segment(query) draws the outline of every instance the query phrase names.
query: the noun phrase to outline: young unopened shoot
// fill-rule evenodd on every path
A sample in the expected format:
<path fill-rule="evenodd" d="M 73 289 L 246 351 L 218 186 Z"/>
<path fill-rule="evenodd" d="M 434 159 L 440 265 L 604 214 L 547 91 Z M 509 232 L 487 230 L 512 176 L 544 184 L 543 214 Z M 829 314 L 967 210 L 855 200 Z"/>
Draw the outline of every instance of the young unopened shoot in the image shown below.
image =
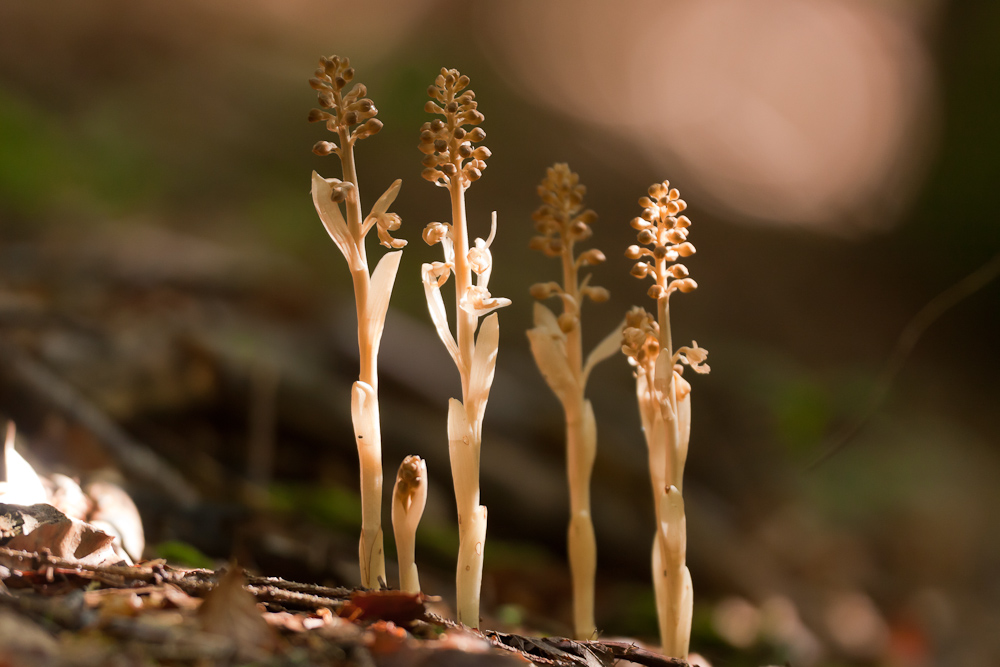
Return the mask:
<path fill-rule="evenodd" d="M 468 89 L 469 78 L 454 70 L 443 69 L 427 92 L 432 99 L 425 104 L 425 111 L 441 117 L 422 125 L 419 148 L 424 155 L 422 177 L 440 187 L 447 189 L 450 195 L 452 223 L 431 222 L 424 230 L 423 239 L 430 245 L 441 243 L 445 261 L 422 264 L 422 279 L 430 313 L 437 332 L 459 370 L 463 400 L 450 399 L 448 414 L 449 451 L 457 505 L 460 542 L 456 576 L 458 621 L 478 628 L 480 591 L 488 509 L 480 503 L 479 468 L 482 422 L 495 370 L 499 332 L 497 315 L 490 312 L 510 303 L 509 299 L 493 297 L 487 289 L 493 263 L 490 247 L 496 232 L 496 216 L 494 212 L 489 237 L 470 243 L 466 221 L 465 192 L 472 183 L 480 178 L 491 152 L 484 146 L 476 146 L 485 139 L 485 133 L 479 126 L 485 118 L 478 110 L 473 91 Z M 455 278 L 456 320 L 454 336 L 451 330 L 440 289 L 453 273 Z M 477 333 L 478 319 L 488 314 Z"/>
<path fill-rule="evenodd" d="M 686 461 L 691 425 L 691 386 L 682 376 L 684 364 L 699 373 L 708 373 L 707 351 L 696 345 L 673 349 L 669 315 L 669 298 L 675 292 L 691 292 L 698 286 L 678 258 L 693 255 L 696 249 L 687 239 L 690 220 L 680 213 L 687 207 L 677 191 L 664 182 L 650 187 L 647 196 L 638 200 L 643 212 L 630 223 L 638 232 L 639 245 L 631 245 L 625 256 L 637 262 L 630 273 L 637 278 L 652 278 L 654 283 L 647 292 L 657 303 L 656 317 L 637 306 L 627 314 L 622 350 L 635 370 L 638 405 L 647 446 L 657 526 L 652 555 L 653 577 L 663 652 L 668 656 L 686 659 L 689 648 L 693 599 L 690 573 L 686 565 L 686 522 L 682 492 L 683 469 Z"/>
<path fill-rule="evenodd" d="M 359 380 L 352 387 L 352 418 L 360 461 L 362 516 L 362 530 L 359 547 L 361 582 L 364 587 L 377 588 L 385 578 L 381 508 L 383 478 L 381 458 L 381 438 L 378 399 L 377 357 L 388 305 L 402 252 L 388 252 L 380 259 L 373 273 L 369 271 L 365 241 L 367 234 L 375 228 L 381 244 L 390 249 L 401 249 L 407 242 L 392 238 L 390 233 L 400 227 L 400 216 L 388 211 L 400 188 L 401 180 L 394 181 L 373 206 L 368 216 L 363 216 L 353 149 L 357 141 L 375 134 L 383 127 L 374 104 L 366 96 L 366 87 L 359 83 L 347 89 L 355 74 L 346 57 L 322 57 L 310 85 L 317 91 L 320 108 L 310 111 L 309 122 L 324 122 L 328 130 L 336 134 L 336 141 L 319 141 L 312 150 L 319 155 L 335 154 L 340 158 L 343 179 L 324 178 L 312 172 L 312 195 L 317 212 L 329 234 L 346 259 L 351 272 L 356 302 L 360 364 Z"/>
<path fill-rule="evenodd" d="M 590 275 L 580 281 L 579 269 L 606 261 L 599 249 L 590 249 L 576 256 L 574 249 L 576 243 L 592 236 L 591 224 L 598 218 L 593 210 L 583 210 L 584 186 L 566 164 L 555 164 L 537 189 L 543 204 L 533 215 L 538 234 L 529 245 L 549 257 L 561 259 L 563 282 L 538 283 L 531 287 L 531 295 L 539 300 L 555 296 L 562 301 L 562 312 L 558 317 L 539 301 L 534 304 L 534 328 L 527 332 L 536 364 L 563 406 L 566 422 L 567 468 L 571 515 L 568 530 L 568 546 L 573 592 L 573 623 L 576 639 L 592 639 L 596 633 L 594 614 L 594 583 L 596 568 L 596 546 L 590 506 L 590 484 L 597 446 L 596 424 L 591 403 L 585 396 L 586 383 L 594 366 L 621 349 L 621 324 L 583 359 L 580 311 L 586 298 L 600 304 L 610 297 L 605 288 L 590 285 Z"/>
<path fill-rule="evenodd" d="M 411 593 L 420 593 L 420 586 L 417 567 L 415 561 L 415 549 L 416 531 L 425 508 L 428 488 L 426 463 L 420 457 L 411 455 L 405 458 L 399 468 L 394 488 L 391 514 L 399 566 L 400 590 Z"/>

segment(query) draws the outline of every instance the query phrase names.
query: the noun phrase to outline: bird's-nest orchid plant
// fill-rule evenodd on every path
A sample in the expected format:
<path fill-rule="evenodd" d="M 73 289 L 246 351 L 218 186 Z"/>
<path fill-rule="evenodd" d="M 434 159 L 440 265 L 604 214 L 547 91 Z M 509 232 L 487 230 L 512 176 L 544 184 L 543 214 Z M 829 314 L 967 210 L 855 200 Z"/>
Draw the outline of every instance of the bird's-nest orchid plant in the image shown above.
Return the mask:
<path fill-rule="evenodd" d="M 425 110 L 440 117 L 422 124 L 419 147 L 424 156 L 422 177 L 450 193 L 452 223 L 431 222 L 424 230 L 423 239 L 430 245 L 441 243 L 445 261 L 422 264 L 422 278 L 429 310 L 438 334 L 460 372 L 463 400 L 450 399 L 448 414 L 449 451 L 457 505 L 460 542 L 456 576 L 457 620 L 474 628 L 479 626 L 479 604 L 488 509 L 480 503 L 479 467 L 483 417 L 494 375 L 499 339 L 499 327 L 496 309 L 510 304 L 509 299 L 493 297 L 487 288 L 493 266 L 490 246 L 496 234 L 496 215 L 494 211 L 489 237 L 469 243 L 464 192 L 481 176 L 491 152 L 480 144 L 487 136 L 479 126 L 486 119 L 477 108 L 474 91 L 468 89 L 469 78 L 452 69 L 442 69 L 427 92 L 432 99 L 426 103 Z M 453 336 L 440 290 L 451 275 L 455 277 L 456 321 Z M 479 318 L 486 316 L 482 323 L 476 335 Z"/>
<path fill-rule="evenodd" d="M 536 364 L 563 406 L 566 424 L 567 470 L 570 499 L 570 520 L 568 530 L 568 548 L 573 590 L 573 625 L 577 639 L 591 639 L 596 633 L 594 614 L 594 584 L 596 569 L 596 545 L 591 515 L 590 482 L 596 454 L 597 432 L 592 404 L 585 396 L 586 383 L 594 366 L 620 350 L 622 324 L 617 327 L 583 359 L 581 307 L 586 299 L 599 303 L 608 300 L 609 294 L 605 288 L 590 285 L 590 274 L 580 281 L 579 270 L 605 261 L 605 255 L 595 247 L 576 255 L 575 244 L 592 236 L 591 224 L 598 218 L 593 210 L 583 210 L 584 187 L 565 163 L 550 167 L 537 192 L 543 203 L 533 214 L 537 234 L 531 241 L 531 247 L 561 261 L 563 282 L 537 283 L 530 290 L 537 300 L 559 297 L 563 311 L 557 316 L 538 300 L 534 305 L 534 326 L 527 334 Z"/>
<path fill-rule="evenodd" d="M 686 268 L 676 260 L 694 254 L 695 248 L 687 239 L 690 220 L 681 213 L 687 208 L 678 191 L 665 182 L 649 187 L 648 195 L 638 200 L 643 212 L 630 223 L 638 232 L 639 245 L 631 245 L 626 252 L 626 257 L 637 262 L 630 273 L 637 278 L 652 278 L 654 282 L 647 294 L 657 302 L 656 317 L 639 307 L 633 308 L 626 317 L 622 350 L 635 370 L 638 407 L 647 445 L 657 527 L 652 556 L 653 579 L 663 652 L 668 656 L 687 659 L 690 640 L 693 596 L 690 573 L 686 565 L 686 524 L 683 495 L 683 475 L 691 429 L 691 386 L 682 376 L 684 365 L 699 373 L 708 373 L 707 351 L 695 344 L 674 349 L 670 330 L 669 299 L 676 292 L 692 292 L 697 286 Z"/>
<path fill-rule="evenodd" d="M 388 305 L 402 253 L 386 252 L 373 272 L 369 271 L 365 239 L 374 227 L 382 245 L 392 250 L 400 250 L 407 242 L 392 237 L 390 233 L 400 227 L 400 217 L 388 211 L 400 188 L 401 180 L 394 181 L 375 203 L 367 217 L 363 215 L 353 148 L 359 140 L 375 134 L 383 127 L 374 104 L 366 96 L 366 87 L 359 83 L 348 88 L 355 74 L 347 57 L 322 57 L 310 85 L 317 91 L 320 108 L 310 111 L 309 122 L 324 122 L 328 130 L 336 134 L 336 141 L 319 141 L 312 150 L 319 155 L 337 154 L 341 162 L 342 179 L 322 177 L 314 171 L 312 175 L 312 194 L 315 207 L 325 228 L 346 259 L 351 272 L 356 303 L 360 365 L 359 379 L 352 387 L 352 419 L 360 461 L 362 513 L 362 529 L 359 547 L 361 582 L 364 587 L 375 588 L 385 579 L 381 509 L 383 479 L 381 455 L 381 436 L 378 397 L 377 357 Z"/>

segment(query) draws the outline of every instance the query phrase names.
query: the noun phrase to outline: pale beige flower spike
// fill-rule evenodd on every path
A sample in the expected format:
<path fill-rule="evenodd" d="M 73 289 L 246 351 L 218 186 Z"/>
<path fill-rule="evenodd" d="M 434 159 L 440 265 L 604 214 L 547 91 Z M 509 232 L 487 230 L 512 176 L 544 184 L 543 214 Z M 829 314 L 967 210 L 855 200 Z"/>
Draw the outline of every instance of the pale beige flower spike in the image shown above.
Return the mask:
<path fill-rule="evenodd" d="M 417 567 L 415 561 L 415 549 L 416 531 L 425 508 L 428 488 L 426 463 L 419 456 L 406 456 L 400 466 L 393 492 L 392 512 L 392 520 L 399 566 L 400 590 L 411 593 L 420 593 L 420 586 Z"/>
<path fill-rule="evenodd" d="M 536 364 L 563 406 L 566 422 L 567 462 L 571 515 L 568 530 L 568 548 L 573 590 L 573 617 L 574 633 L 577 639 L 592 639 L 596 634 L 594 615 L 594 583 L 596 568 L 596 546 L 590 506 L 590 483 L 596 453 L 597 431 L 591 402 L 585 398 L 586 383 L 593 366 L 620 350 L 623 323 L 592 350 L 584 364 L 581 337 L 581 311 L 585 297 L 597 303 L 606 301 L 610 296 L 605 288 L 589 285 L 590 275 L 579 281 L 579 269 L 604 262 L 605 256 L 600 250 L 590 249 L 577 256 L 574 252 L 574 244 L 593 235 L 590 226 L 598 216 L 591 210 L 583 210 L 584 186 L 566 164 L 557 164 L 550 168 L 537 191 L 544 204 L 532 215 L 539 235 L 532 239 L 531 247 L 550 257 L 561 257 L 563 284 L 552 282 L 534 284 L 531 295 L 539 300 L 557 295 L 563 303 L 562 313 L 558 317 L 543 304 L 536 302 L 534 308 L 534 328 L 527 332 Z"/>
<path fill-rule="evenodd" d="M 424 155 L 422 177 L 449 191 L 452 211 L 452 224 L 431 222 L 423 232 L 423 239 L 430 245 L 441 243 L 445 261 L 422 264 L 422 277 L 430 314 L 438 334 L 459 370 L 463 400 L 450 399 L 448 415 L 449 451 L 457 504 L 460 542 L 456 576 L 458 621 L 473 627 L 479 626 L 479 604 L 488 509 L 480 504 L 479 468 L 482 422 L 494 374 L 499 338 L 499 326 L 496 312 L 487 316 L 475 334 L 479 318 L 510 303 L 509 299 L 493 297 L 487 288 L 493 265 L 490 247 L 496 232 L 496 215 L 494 211 L 489 237 L 470 242 L 467 229 L 464 193 L 471 183 L 480 178 L 490 152 L 487 147 L 474 145 L 484 141 L 485 133 L 479 126 L 485 118 L 478 110 L 473 91 L 468 90 L 469 78 L 454 70 L 443 69 L 427 92 L 432 100 L 426 103 L 425 110 L 443 117 L 422 124 L 419 148 Z M 455 276 L 456 306 L 456 335 L 452 334 L 440 290 L 451 274 Z"/>
<path fill-rule="evenodd" d="M 380 259 L 373 273 L 369 272 L 365 242 L 368 232 L 376 228 L 380 243 L 390 249 L 401 249 L 407 241 L 395 239 L 389 234 L 400 227 L 400 216 L 388 211 L 400 188 L 401 180 L 394 181 L 373 206 L 368 216 L 363 217 L 353 150 L 356 142 L 378 132 L 383 124 L 375 118 L 377 110 L 366 94 L 366 86 L 358 83 L 345 92 L 354 75 L 348 59 L 333 56 L 320 58 L 320 65 L 310 83 L 317 92 L 321 109 L 313 109 L 309 115 L 310 122 L 325 122 L 327 129 L 337 134 L 337 142 L 320 141 L 312 149 L 318 155 L 336 154 L 340 158 L 343 179 L 326 179 L 312 172 L 312 195 L 316 209 L 327 231 L 348 262 L 353 281 L 357 312 L 360 365 L 359 379 L 352 388 L 352 418 L 360 461 L 362 524 L 359 554 L 362 587 L 377 588 L 385 578 L 381 508 L 383 478 L 381 456 L 381 439 L 377 387 L 377 356 L 388 305 L 402 252 L 388 252 Z"/>
<path fill-rule="evenodd" d="M 682 481 L 691 427 L 690 385 L 682 376 L 684 364 L 699 373 L 709 373 L 709 367 L 704 363 L 708 353 L 696 344 L 673 351 L 669 317 L 669 298 L 675 291 L 690 292 L 698 287 L 683 264 L 675 263 L 678 258 L 693 255 L 696 249 L 687 239 L 690 220 L 680 213 L 687 207 L 677 191 L 664 182 L 650 187 L 647 196 L 639 199 L 643 212 L 630 223 L 638 232 L 639 245 L 629 246 L 625 257 L 637 261 L 630 273 L 638 278 L 652 277 L 654 281 L 647 294 L 657 302 L 657 317 L 637 306 L 626 317 L 622 350 L 635 370 L 637 396 L 641 420 L 647 445 L 657 524 L 652 560 L 654 586 L 663 652 L 668 656 L 686 659 L 689 651 L 693 597 L 690 573 L 686 565 L 686 525 Z"/>

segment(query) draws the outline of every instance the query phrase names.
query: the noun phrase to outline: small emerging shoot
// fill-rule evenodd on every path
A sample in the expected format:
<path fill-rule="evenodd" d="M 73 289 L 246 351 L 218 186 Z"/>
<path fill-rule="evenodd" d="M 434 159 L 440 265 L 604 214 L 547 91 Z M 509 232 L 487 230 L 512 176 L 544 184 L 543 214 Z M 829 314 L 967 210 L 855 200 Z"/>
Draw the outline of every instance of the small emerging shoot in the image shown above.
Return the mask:
<path fill-rule="evenodd" d="M 532 285 L 531 295 L 537 299 L 559 297 L 563 311 L 558 317 L 539 301 L 534 304 L 534 328 L 527 332 L 536 364 L 563 406 L 566 421 L 567 467 L 571 514 L 568 530 L 568 548 L 573 590 L 573 617 L 574 633 L 577 639 L 592 639 L 596 634 L 594 615 L 594 582 L 596 570 L 596 545 L 590 507 L 590 484 L 597 446 L 596 424 L 591 403 L 585 396 L 586 383 L 594 366 L 620 349 L 622 324 L 617 327 L 583 360 L 581 333 L 581 314 L 583 303 L 588 298 L 596 303 L 607 301 L 609 294 L 605 288 L 590 285 L 590 275 L 580 280 L 579 269 L 606 261 L 601 250 L 589 249 L 577 255 L 574 251 L 576 243 L 592 236 L 591 224 L 598 218 L 593 210 L 583 210 L 584 187 L 565 163 L 549 168 L 537 191 L 544 204 L 533 215 L 539 236 L 532 238 L 530 246 L 549 257 L 561 259 L 563 283 L 549 282 Z"/>
<path fill-rule="evenodd" d="M 639 245 L 631 245 L 626 252 L 626 258 L 637 260 L 631 272 L 637 278 L 652 278 L 654 282 L 647 294 L 657 302 L 656 317 L 639 307 L 633 308 L 626 317 L 622 350 L 635 370 L 637 400 L 647 446 L 657 526 L 652 555 L 654 585 L 663 653 L 686 660 L 689 650 L 693 597 L 690 573 L 686 565 L 686 522 L 682 492 L 683 471 L 687 456 L 691 422 L 691 386 L 682 376 L 684 364 L 699 373 L 708 373 L 707 351 L 696 345 L 673 350 L 669 314 L 669 298 L 674 292 L 692 292 L 697 286 L 684 265 L 676 262 L 695 253 L 695 248 L 687 239 L 690 220 L 680 213 L 687 207 L 677 191 L 664 182 L 650 187 L 647 196 L 638 200 L 643 212 L 630 223 L 638 232 Z"/>
<path fill-rule="evenodd" d="M 377 357 L 387 309 L 402 252 L 388 252 L 380 259 L 373 273 L 369 271 L 365 240 L 372 228 L 376 228 L 380 243 L 390 249 L 401 249 L 407 242 L 392 237 L 390 233 L 400 227 L 400 216 L 388 211 L 402 185 L 400 180 L 394 181 L 373 206 L 368 216 L 363 217 L 353 147 L 360 140 L 375 134 L 383 127 L 364 84 L 349 85 L 355 75 L 347 57 L 322 57 L 310 85 L 317 91 L 320 108 L 309 112 L 309 122 L 323 122 L 336 136 L 336 141 L 319 141 L 312 150 L 319 155 L 337 154 L 341 164 L 343 179 L 326 179 L 312 172 L 312 195 L 317 212 L 329 234 L 346 259 L 351 272 L 356 302 L 360 364 L 359 380 L 352 387 L 352 418 L 360 462 L 362 521 L 359 555 L 362 587 L 377 588 L 385 578 L 381 508 L 383 478 L 381 456 L 381 438 L 378 398 Z"/>
<path fill-rule="evenodd" d="M 420 593 L 420 586 L 417 567 L 415 561 L 415 549 L 416 531 L 425 508 L 428 488 L 426 462 L 419 457 L 411 455 L 405 458 L 399 468 L 393 492 L 392 509 L 391 513 L 399 566 L 400 590 L 411 593 Z"/>
<path fill-rule="evenodd" d="M 485 119 L 478 110 L 474 92 L 468 88 L 469 78 L 456 71 L 443 68 L 427 92 L 432 99 L 425 104 L 425 111 L 442 117 L 422 124 L 419 149 L 424 155 L 422 177 L 450 193 L 452 223 L 430 222 L 422 236 L 429 245 L 442 244 L 445 261 L 422 264 L 422 279 L 430 313 L 438 334 L 457 367 L 461 378 L 462 400 L 450 399 L 448 415 L 449 451 L 457 505 L 460 542 L 456 578 L 457 620 L 474 628 L 479 626 L 479 604 L 488 509 L 480 504 L 479 465 L 483 418 L 494 375 L 499 339 L 498 317 L 491 311 L 509 304 L 509 299 L 493 297 L 487 288 L 492 269 L 492 256 L 489 249 L 497 231 L 495 211 L 488 239 L 477 238 L 470 244 L 466 217 L 465 190 L 482 176 L 490 150 L 480 144 L 487 136 L 479 126 Z M 440 290 L 453 273 L 455 278 L 456 324 L 453 336 Z M 478 332 L 476 336 L 478 319 L 488 314 Z"/>

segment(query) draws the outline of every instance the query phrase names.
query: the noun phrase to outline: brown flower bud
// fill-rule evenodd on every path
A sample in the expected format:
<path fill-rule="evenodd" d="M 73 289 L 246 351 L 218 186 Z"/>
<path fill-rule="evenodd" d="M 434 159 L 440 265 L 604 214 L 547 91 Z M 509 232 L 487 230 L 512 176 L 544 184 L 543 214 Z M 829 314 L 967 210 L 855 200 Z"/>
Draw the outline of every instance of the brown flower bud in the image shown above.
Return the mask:
<path fill-rule="evenodd" d="M 559 315 L 557 319 L 560 330 L 564 333 L 569 333 L 577 326 L 577 318 L 572 314 L 568 312 L 564 312 Z"/>
<path fill-rule="evenodd" d="M 664 288 L 659 285 L 655 284 L 648 289 L 647 294 L 650 298 L 657 299 L 657 300 L 666 293 L 665 292 Z"/>
<path fill-rule="evenodd" d="M 482 142 L 486 136 L 486 132 L 482 128 L 476 127 L 469 133 L 468 137 L 472 142 L 477 143 Z"/>
<path fill-rule="evenodd" d="M 597 286 L 590 286 L 583 289 L 583 294 L 591 299 L 595 303 L 602 303 L 608 301 L 610 297 L 609 291 L 605 288 Z"/>
<path fill-rule="evenodd" d="M 553 292 L 552 283 L 537 283 L 532 285 L 529 292 L 532 297 L 538 300 L 543 300 L 551 296 Z"/>
<path fill-rule="evenodd" d="M 667 268 L 667 271 L 675 278 L 684 278 L 688 277 L 689 273 L 687 268 L 682 264 L 674 264 Z"/>
<path fill-rule="evenodd" d="M 642 249 L 637 245 L 632 245 L 627 248 L 625 255 L 627 259 L 634 260 L 638 260 L 642 255 Z"/>
<path fill-rule="evenodd" d="M 424 179 L 433 182 L 437 181 L 438 179 L 442 179 L 446 178 L 444 174 L 440 171 L 436 169 L 430 168 L 426 168 L 422 170 L 421 175 Z"/>
<path fill-rule="evenodd" d="M 649 273 L 651 267 L 648 263 L 644 262 L 637 262 L 632 268 L 630 272 L 634 277 L 639 278 L 645 278 Z"/>
<path fill-rule="evenodd" d="M 696 250 L 694 246 L 689 242 L 685 242 L 680 245 L 676 246 L 676 250 L 679 255 L 683 257 L 687 257 L 695 254 Z"/>
<path fill-rule="evenodd" d="M 533 236 L 529 242 L 529 248 L 533 250 L 542 251 L 548 246 L 548 238 L 544 236 Z"/>
<path fill-rule="evenodd" d="M 681 228 L 675 228 L 669 230 L 667 234 L 667 238 L 669 242 L 676 244 L 682 243 L 687 237 L 687 233 L 685 229 Z"/>
<path fill-rule="evenodd" d="M 606 258 L 603 252 L 596 248 L 588 250 L 580 255 L 577 260 L 581 266 L 594 265 L 604 262 Z"/>
<path fill-rule="evenodd" d="M 635 217 L 630 221 L 630 225 L 637 230 L 644 230 L 649 229 L 652 225 L 652 223 L 640 217 Z"/>
<path fill-rule="evenodd" d="M 672 284 L 675 288 L 684 293 L 689 293 L 693 291 L 697 288 L 697 284 L 692 278 L 685 278 L 683 279 L 675 280 Z"/>
<path fill-rule="evenodd" d="M 383 128 L 383 124 L 379 119 L 372 118 L 365 122 L 364 127 L 369 136 L 377 133 Z"/>
<path fill-rule="evenodd" d="M 320 141 L 315 144 L 312 150 L 316 155 L 325 156 L 337 150 L 337 146 L 334 142 Z"/>
<path fill-rule="evenodd" d="M 572 225 L 569 231 L 571 238 L 575 241 L 581 241 L 590 238 L 593 234 L 592 229 L 586 224 L 581 221 L 578 221 Z"/>
<path fill-rule="evenodd" d="M 643 229 L 638 235 L 638 240 L 640 244 L 645 245 L 652 244 L 655 240 L 655 236 L 651 229 Z"/>

